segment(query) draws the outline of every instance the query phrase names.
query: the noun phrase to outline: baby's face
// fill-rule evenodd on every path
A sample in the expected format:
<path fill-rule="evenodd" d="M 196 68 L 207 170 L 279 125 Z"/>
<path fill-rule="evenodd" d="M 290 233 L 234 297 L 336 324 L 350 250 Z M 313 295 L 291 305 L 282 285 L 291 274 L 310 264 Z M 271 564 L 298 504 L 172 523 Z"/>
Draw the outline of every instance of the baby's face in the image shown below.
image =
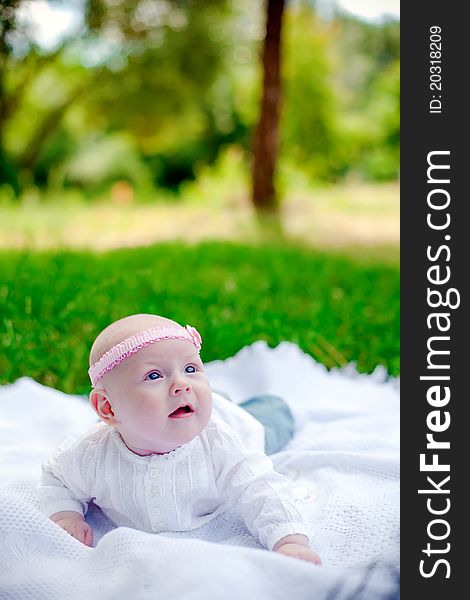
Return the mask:
<path fill-rule="evenodd" d="M 193 345 L 184 340 L 171 339 L 157 342 L 141 349 L 112 370 L 106 377 L 103 383 L 116 420 L 116 426 L 129 448 L 138 454 L 159 453 L 166 453 L 190 441 L 200 433 L 209 422 L 212 406 L 212 396 L 210 386 L 197 350 Z"/>

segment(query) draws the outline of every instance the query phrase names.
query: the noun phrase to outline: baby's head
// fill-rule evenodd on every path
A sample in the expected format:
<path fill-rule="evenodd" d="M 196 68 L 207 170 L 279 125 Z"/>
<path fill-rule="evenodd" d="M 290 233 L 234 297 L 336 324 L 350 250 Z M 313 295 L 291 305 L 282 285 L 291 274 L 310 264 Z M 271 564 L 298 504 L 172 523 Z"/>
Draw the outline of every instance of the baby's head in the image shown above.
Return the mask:
<path fill-rule="evenodd" d="M 199 354 L 201 338 L 195 329 L 188 326 L 184 328 L 172 320 L 149 314 L 137 314 L 118 320 L 107 327 L 97 337 L 90 351 L 90 376 L 93 386 L 90 396 L 90 403 L 102 421 L 118 430 L 127 446 L 137 454 L 166 453 L 190 441 L 202 431 L 210 419 L 212 404 L 212 394 Z"/>

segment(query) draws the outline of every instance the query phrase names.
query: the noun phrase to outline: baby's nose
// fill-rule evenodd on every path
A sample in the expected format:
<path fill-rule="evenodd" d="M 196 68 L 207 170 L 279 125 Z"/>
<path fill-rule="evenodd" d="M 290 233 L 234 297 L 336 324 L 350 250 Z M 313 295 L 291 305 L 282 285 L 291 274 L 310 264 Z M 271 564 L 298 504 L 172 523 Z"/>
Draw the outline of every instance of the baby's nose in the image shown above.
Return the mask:
<path fill-rule="evenodd" d="M 183 392 L 187 393 L 191 393 L 191 388 L 189 384 L 187 383 L 179 382 L 175 382 L 177 383 L 172 384 L 170 391 L 171 395 L 173 396 L 177 396 L 183 393 Z"/>

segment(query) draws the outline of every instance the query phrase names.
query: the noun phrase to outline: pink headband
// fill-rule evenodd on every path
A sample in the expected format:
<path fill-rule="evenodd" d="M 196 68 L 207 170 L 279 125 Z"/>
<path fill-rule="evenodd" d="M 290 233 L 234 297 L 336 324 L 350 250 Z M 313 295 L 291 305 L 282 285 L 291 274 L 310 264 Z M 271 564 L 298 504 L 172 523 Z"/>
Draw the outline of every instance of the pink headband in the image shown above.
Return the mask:
<path fill-rule="evenodd" d="M 199 352 L 202 342 L 201 336 L 195 328 L 188 325 L 184 328 L 179 325 L 171 326 L 159 326 L 148 329 L 127 338 L 107 351 L 101 358 L 90 367 L 88 371 L 92 385 L 95 387 L 97 383 L 104 375 L 131 355 L 135 353 L 142 348 L 152 344 L 158 341 L 169 339 L 179 339 L 186 340 L 192 343 Z"/>

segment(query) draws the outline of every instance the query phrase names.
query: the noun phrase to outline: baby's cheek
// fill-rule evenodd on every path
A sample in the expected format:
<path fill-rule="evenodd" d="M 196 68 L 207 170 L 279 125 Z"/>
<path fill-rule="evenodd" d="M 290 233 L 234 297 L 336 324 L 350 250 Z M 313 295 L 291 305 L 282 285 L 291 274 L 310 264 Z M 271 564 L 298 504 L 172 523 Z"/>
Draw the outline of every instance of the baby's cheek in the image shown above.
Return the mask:
<path fill-rule="evenodd" d="M 200 408 L 199 412 L 201 429 L 205 427 L 208 423 L 210 419 L 212 411 L 212 402 L 210 398 L 209 400 L 205 401 Z"/>
<path fill-rule="evenodd" d="M 149 402 L 142 406 L 140 412 L 141 417 L 151 420 L 154 423 L 163 420 L 164 416 L 163 412 L 162 407 L 157 405 L 154 403 Z"/>
<path fill-rule="evenodd" d="M 204 375 L 198 380 L 197 385 L 198 393 L 205 397 L 207 399 L 211 399 L 212 397 L 212 393 L 210 385 L 208 380 L 206 376 Z"/>

